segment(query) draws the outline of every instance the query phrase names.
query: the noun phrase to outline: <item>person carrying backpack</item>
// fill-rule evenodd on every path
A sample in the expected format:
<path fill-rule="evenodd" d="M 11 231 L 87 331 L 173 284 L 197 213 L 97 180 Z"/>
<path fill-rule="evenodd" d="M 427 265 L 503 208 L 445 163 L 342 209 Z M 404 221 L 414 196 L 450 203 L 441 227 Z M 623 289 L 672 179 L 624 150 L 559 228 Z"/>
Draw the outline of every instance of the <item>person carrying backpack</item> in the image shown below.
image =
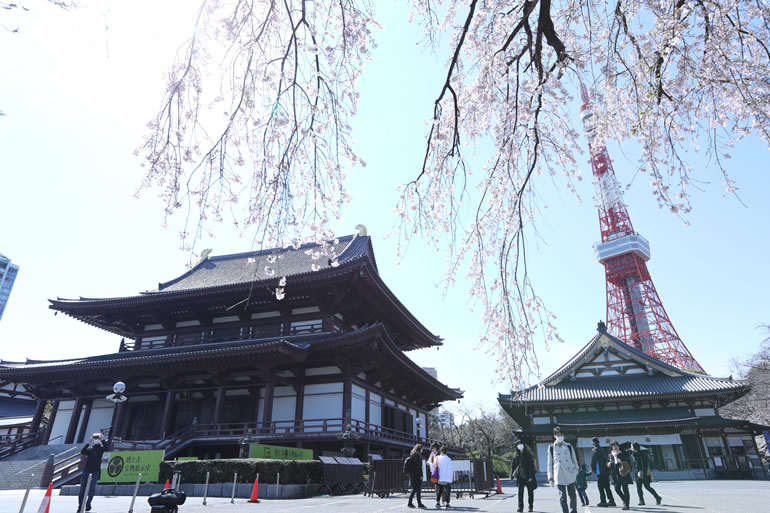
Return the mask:
<path fill-rule="evenodd" d="M 409 475 L 410 483 L 412 490 L 408 502 L 408 507 L 414 508 L 413 500 L 416 494 L 417 500 L 417 508 L 423 508 L 427 507 L 421 501 L 422 476 L 424 463 L 421 457 L 423 444 L 416 444 L 411 451 L 409 456 L 405 459 L 403 469 L 405 474 Z"/>
<path fill-rule="evenodd" d="M 622 510 L 629 510 L 630 495 L 629 494 L 629 485 L 634 483 L 631 474 L 631 460 L 627 453 L 621 450 L 618 442 L 613 440 L 610 444 L 611 453 L 607 465 L 611 472 L 612 478 L 616 493 L 619 495 L 623 503 Z"/>
<path fill-rule="evenodd" d="M 559 426 L 554 428 L 553 433 L 555 440 L 554 444 L 548 447 L 548 454 L 547 471 L 549 483 L 553 486 L 557 486 L 559 493 L 559 497 L 562 513 L 577 513 L 577 503 L 575 482 L 578 472 L 578 464 L 574 448 L 569 443 L 564 441 L 564 436 Z M 569 496 L 569 509 L 567 505 L 567 496 Z"/>
<path fill-rule="evenodd" d="M 511 479 L 517 481 L 518 489 L 518 507 L 517 512 L 523 512 L 524 508 L 524 491 L 526 487 L 528 494 L 529 511 L 533 512 L 534 491 L 537 487 L 535 462 L 532 453 L 520 439 L 517 443 L 512 463 Z"/>
<path fill-rule="evenodd" d="M 637 470 L 637 476 L 636 483 L 639 500 L 639 505 L 645 505 L 643 494 L 643 487 L 653 495 L 656 501 L 656 505 L 661 505 L 662 499 L 655 490 L 651 487 L 652 475 L 649 458 L 649 451 L 645 450 L 641 450 L 640 444 L 635 441 L 632 445 L 632 455 L 636 462 Z"/>

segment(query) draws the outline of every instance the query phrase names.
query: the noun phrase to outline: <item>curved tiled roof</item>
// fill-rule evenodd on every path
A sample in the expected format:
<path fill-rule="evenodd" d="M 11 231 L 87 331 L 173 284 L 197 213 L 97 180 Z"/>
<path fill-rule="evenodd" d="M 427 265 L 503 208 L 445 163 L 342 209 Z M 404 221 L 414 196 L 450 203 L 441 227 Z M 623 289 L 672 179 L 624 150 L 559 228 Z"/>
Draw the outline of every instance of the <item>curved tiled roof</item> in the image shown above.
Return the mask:
<path fill-rule="evenodd" d="M 313 243 L 297 247 L 281 248 L 209 257 L 203 260 L 183 275 L 164 283 L 160 283 L 157 290 L 143 293 L 148 294 L 188 290 L 204 289 L 265 281 L 273 281 L 281 277 L 294 277 L 333 268 L 363 258 L 369 258 L 377 270 L 369 236 L 348 235 L 334 240 L 323 246 Z"/>
<path fill-rule="evenodd" d="M 745 382 L 728 378 L 720 378 L 680 369 L 663 362 L 643 352 L 604 332 L 600 332 L 573 357 L 539 384 L 510 394 L 500 394 L 498 400 L 502 403 L 512 404 L 519 403 L 547 403 L 567 401 L 591 401 L 607 399 L 637 399 L 654 397 L 677 396 L 701 393 L 743 393 L 749 389 Z M 605 347 L 613 347 L 629 358 L 648 368 L 652 372 L 645 374 L 607 375 L 570 379 L 569 375 Z"/>
<path fill-rule="evenodd" d="M 747 385 L 742 382 L 704 376 L 671 376 L 659 374 L 650 375 L 602 376 L 563 381 L 555 385 L 533 387 L 511 395 L 500 395 L 501 400 L 516 402 L 533 402 L 586 401 L 605 399 L 639 398 L 678 395 L 705 392 L 730 392 L 743 390 Z"/>

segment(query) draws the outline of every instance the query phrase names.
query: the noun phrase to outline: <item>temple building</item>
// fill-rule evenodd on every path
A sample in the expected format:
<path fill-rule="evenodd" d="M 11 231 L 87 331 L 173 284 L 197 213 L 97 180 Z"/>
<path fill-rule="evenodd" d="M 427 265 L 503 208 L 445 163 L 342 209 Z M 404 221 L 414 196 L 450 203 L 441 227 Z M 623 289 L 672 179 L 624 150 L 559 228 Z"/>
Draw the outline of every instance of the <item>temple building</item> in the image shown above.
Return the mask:
<path fill-rule="evenodd" d="M 509 394 L 499 394 L 499 403 L 521 427 L 520 435 L 535 452 L 539 472 L 546 472 L 548 446 L 553 443 L 552 429 L 558 425 L 565 434 L 565 439 L 576 448 L 579 462 L 590 468 L 592 438 L 598 437 L 606 448 L 612 439 L 623 443 L 637 441 L 651 452 L 656 479 L 766 478 L 754 436 L 769 428 L 746 421 L 724 418 L 719 415 L 719 408 L 746 394 L 749 386 L 743 381 L 685 371 L 660 361 L 608 334 L 603 323 L 599 323 L 598 334 L 564 365 L 537 385 Z"/>
<path fill-rule="evenodd" d="M 210 257 L 208 250 L 191 270 L 151 291 L 128 297 L 53 299 L 49 307 L 99 329 L 125 337 L 116 353 L 59 361 L 0 362 L 0 381 L 23 385 L 38 401 L 31 430 L 38 434 L 38 443 L 78 443 L 96 431 L 112 432 L 117 447 L 164 448 L 167 456 L 234 457 L 239 454 L 239 441 L 249 433 L 260 443 L 312 449 L 315 455 L 338 454 L 342 444 L 338 436 L 349 424 L 356 435 L 356 456 L 365 458 L 372 453 L 394 458 L 428 437 L 428 413 L 442 402 L 460 399 L 462 393 L 443 384 L 408 358 L 406 351 L 441 346 L 441 339 L 420 323 L 386 286 L 379 274 L 370 238 L 363 233 L 320 244 Z M 125 382 L 127 401 L 116 406 L 105 398 L 116 381 Z M 39 430 L 43 411 L 49 401 L 52 406 L 45 431 Z"/>

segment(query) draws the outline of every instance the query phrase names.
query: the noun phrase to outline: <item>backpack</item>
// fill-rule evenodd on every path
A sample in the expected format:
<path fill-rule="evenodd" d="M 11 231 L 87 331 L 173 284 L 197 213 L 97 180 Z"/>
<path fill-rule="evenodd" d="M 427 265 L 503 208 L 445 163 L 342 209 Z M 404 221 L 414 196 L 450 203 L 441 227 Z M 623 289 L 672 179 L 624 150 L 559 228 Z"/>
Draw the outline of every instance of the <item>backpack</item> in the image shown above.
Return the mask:
<path fill-rule="evenodd" d="M 403 472 L 406 474 L 410 474 L 414 473 L 415 468 L 415 462 L 411 456 L 411 455 L 405 458 L 403 465 Z"/>
<path fill-rule="evenodd" d="M 579 470 L 575 463 L 574 468 L 569 468 L 565 466 L 561 467 L 567 472 L 573 475 L 573 477 L 576 477 Z M 573 451 L 573 448 L 571 444 L 567 443 L 571 457 L 570 466 L 572 466 L 574 462 L 578 461 Z M 553 443 L 549 447 L 551 459 L 554 463 L 554 467 L 556 463 L 554 458 L 553 447 Z"/>
<path fill-rule="evenodd" d="M 618 464 L 618 471 L 621 477 L 625 477 L 630 473 L 631 469 L 631 467 L 629 463 L 625 461 L 621 460 Z"/>

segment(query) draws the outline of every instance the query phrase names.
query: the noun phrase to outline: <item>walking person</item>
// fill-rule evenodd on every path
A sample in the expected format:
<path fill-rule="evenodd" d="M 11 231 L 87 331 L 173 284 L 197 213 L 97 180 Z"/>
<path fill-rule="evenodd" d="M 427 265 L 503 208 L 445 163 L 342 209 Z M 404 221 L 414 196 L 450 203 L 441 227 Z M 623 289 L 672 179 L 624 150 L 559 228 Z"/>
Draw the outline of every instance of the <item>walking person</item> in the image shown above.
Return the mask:
<path fill-rule="evenodd" d="M 85 511 L 90 511 L 96 485 L 100 477 L 101 469 L 101 460 L 106 447 L 102 433 L 94 433 L 90 438 L 88 443 L 81 451 L 81 455 L 85 455 L 85 463 L 80 483 L 79 498 L 78 507 L 77 511 L 80 512 L 85 498 L 86 498 Z M 89 476 L 91 476 L 90 486 L 86 492 Z"/>
<path fill-rule="evenodd" d="M 426 508 L 421 499 L 421 494 L 423 471 L 424 464 L 421 457 L 423 448 L 422 444 L 416 444 L 411 451 L 404 463 L 404 471 L 409 477 L 412 490 L 408 502 L 408 507 L 414 508 L 413 500 L 416 494 L 418 508 Z"/>
<path fill-rule="evenodd" d="M 440 445 L 436 442 L 431 443 L 431 450 L 429 455 L 428 460 L 429 469 L 431 473 L 431 481 L 434 485 L 435 492 L 436 496 L 436 502 L 439 503 L 440 501 L 440 491 L 439 487 L 438 482 L 437 472 L 434 472 L 436 460 L 440 454 Z"/>
<path fill-rule="evenodd" d="M 533 454 L 529 449 L 522 441 L 518 441 L 513 458 L 512 465 L 511 479 L 517 481 L 518 489 L 518 508 L 517 512 L 521 513 L 524 509 L 524 491 L 526 487 L 528 495 L 529 512 L 533 512 L 534 495 L 534 491 L 537 487 L 536 477 L 536 469 Z"/>
<path fill-rule="evenodd" d="M 581 466 L 576 478 L 576 486 L 577 492 L 580 498 L 582 506 L 589 506 L 589 500 L 586 492 L 587 484 L 585 465 L 581 465 Z"/>
<path fill-rule="evenodd" d="M 630 497 L 629 490 L 629 485 L 633 483 L 631 472 L 631 461 L 629 456 L 625 451 L 621 451 L 618 441 L 612 441 L 610 445 L 611 454 L 607 465 L 611 472 L 612 480 L 616 492 L 620 497 L 623 503 L 622 510 L 629 510 Z"/>
<path fill-rule="evenodd" d="M 452 459 L 447 455 L 448 450 L 446 446 L 445 446 L 440 449 L 440 454 L 436 459 L 436 465 L 439 471 L 439 480 L 438 482 L 439 492 L 437 496 L 436 508 L 441 508 L 440 500 L 443 499 L 446 508 L 450 508 L 451 490 L 451 484 L 453 480 L 453 472 Z"/>
<path fill-rule="evenodd" d="M 600 440 L 596 437 L 592 439 L 593 446 L 592 450 L 591 471 L 595 472 L 598 480 L 597 484 L 600 495 L 600 502 L 596 505 L 599 507 L 616 507 L 613 495 L 610 486 L 610 470 L 606 467 L 609 460 L 609 456 L 607 450 L 600 446 Z"/>
<path fill-rule="evenodd" d="M 649 457 L 649 451 L 645 450 L 641 450 L 640 444 L 635 441 L 632 445 L 632 455 L 636 462 L 637 472 L 636 486 L 639 500 L 639 505 L 645 505 L 643 494 L 643 487 L 652 494 L 656 501 L 656 505 L 661 505 L 662 499 L 651 486 L 652 474 Z"/>
<path fill-rule="evenodd" d="M 577 513 L 577 509 L 576 490 L 575 483 L 578 471 L 578 464 L 575 452 L 571 444 L 564 441 L 564 436 L 559 426 L 556 426 L 553 431 L 555 442 L 548 449 L 547 471 L 549 483 L 558 487 L 560 504 L 563 513 Z M 569 495 L 569 509 L 567 505 L 567 498 Z"/>

